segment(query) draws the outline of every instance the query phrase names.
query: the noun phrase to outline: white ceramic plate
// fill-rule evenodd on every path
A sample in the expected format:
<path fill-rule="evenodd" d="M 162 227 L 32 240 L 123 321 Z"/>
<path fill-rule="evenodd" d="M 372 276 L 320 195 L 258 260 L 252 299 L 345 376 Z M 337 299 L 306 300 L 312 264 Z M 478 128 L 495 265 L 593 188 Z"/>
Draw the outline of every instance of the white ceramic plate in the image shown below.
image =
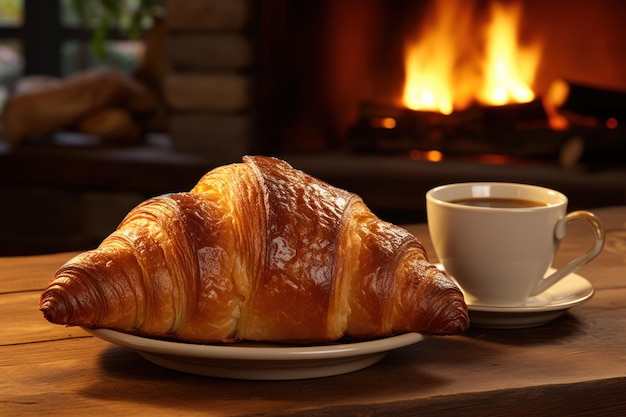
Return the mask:
<path fill-rule="evenodd" d="M 524 304 L 517 306 L 495 306 L 474 304 L 471 297 L 466 296 L 466 301 L 470 314 L 470 324 L 473 327 L 509 329 L 533 327 L 545 324 L 561 316 L 569 309 L 587 302 L 594 295 L 594 287 L 590 282 L 578 274 L 572 273 L 567 276 L 543 292 L 528 299 Z M 439 268 L 443 269 L 442 265 L 438 264 Z"/>
<path fill-rule="evenodd" d="M 209 345 L 182 343 L 152 339 L 128 334 L 108 329 L 85 329 L 87 332 L 106 341 L 135 350 L 146 359 L 163 367 L 188 373 L 224 378 L 258 380 L 284 380 L 316 378 L 342 374 L 363 369 L 381 360 L 389 351 L 422 341 L 425 337 L 418 333 L 409 333 L 376 340 L 308 346 L 290 346 L 238 343 L 231 345 Z"/>

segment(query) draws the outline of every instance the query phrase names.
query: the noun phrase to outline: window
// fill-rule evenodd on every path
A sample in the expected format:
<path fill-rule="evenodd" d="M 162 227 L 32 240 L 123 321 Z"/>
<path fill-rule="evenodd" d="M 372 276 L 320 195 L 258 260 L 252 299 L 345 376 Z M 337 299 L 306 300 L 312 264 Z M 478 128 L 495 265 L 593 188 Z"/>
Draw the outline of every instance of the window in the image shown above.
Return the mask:
<path fill-rule="evenodd" d="M 9 86 L 13 84 L 22 73 L 23 64 L 21 34 L 20 28 L 23 20 L 23 0 L 0 0 L 0 109 L 6 99 Z"/>
<path fill-rule="evenodd" d="M 135 70 L 142 52 L 142 41 L 130 41 L 122 34 L 114 30 L 108 31 L 102 44 L 105 51 L 104 60 L 96 57 L 91 46 L 91 33 L 83 29 L 70 0 L 0 0 L 0 110 L 11 87 L 21 76 L 39 74 L 65 77 L 80 70 L 97 65 L 105 64 L 116 68 L 128 74 Z M 137 6 L 141 0 L 127 0 L 124 4 Z M 91 0 L 83 3 L 93 8 L 100 3 Z"/>

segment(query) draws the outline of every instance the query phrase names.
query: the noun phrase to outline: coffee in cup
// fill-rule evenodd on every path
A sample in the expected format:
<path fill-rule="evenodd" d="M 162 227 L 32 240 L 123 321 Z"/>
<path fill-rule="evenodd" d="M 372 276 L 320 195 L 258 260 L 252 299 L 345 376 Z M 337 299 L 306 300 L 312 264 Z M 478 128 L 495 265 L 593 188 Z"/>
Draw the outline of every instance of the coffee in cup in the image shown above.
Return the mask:
<path fill-rule="evenodd" d="M 533 185 L 497 182 L 461 183 L 439 186 L 428 191 L 426 195 L 428 226 L 435 251 L 444 269 L 459 285 L 474 305 L 500 306 L 522 305 L 529 297 L 540 293 L 595 258 L 601 251 L 604 244 L 604 228 L 599 218 L 589 211 L 576 211 L 567 213 L 567 196 L 557 191 Z M 568 223 L 576 220 L 588 223 L 593 233 L 593 246 L 587 251 L 569 262 L 562 268 L 547 274 L 557 253 L 560 241 L 566 236 Z"/>

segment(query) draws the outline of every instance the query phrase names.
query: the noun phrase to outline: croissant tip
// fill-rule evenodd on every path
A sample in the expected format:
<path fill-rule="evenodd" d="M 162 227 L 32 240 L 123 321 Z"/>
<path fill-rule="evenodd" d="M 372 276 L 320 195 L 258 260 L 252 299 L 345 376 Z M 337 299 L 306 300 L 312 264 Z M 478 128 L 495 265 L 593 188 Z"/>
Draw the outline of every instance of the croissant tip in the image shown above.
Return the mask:
<path fill-rule="evenodd" d="M 455 333 L 459 333 L 468 330 L 470 326 L 470 322 L 467 316 L 461 315 L 459 317 L 452 321 L 451 326 L 454 332 Z"/>
<path fill-rule="evenodd" d="M 43 314 L 44 318 L 50 322 L 55 323 L 54 316 L 55 316 L 53 310 L 51 303 L 47 302 L 46 302 L 41 305 L 40 305 L 39 309 Z"/>
<path fill-rule="evenodd" d="M 457 309 L 458 313 L 450 322 L 450 327 L 455 333 L 459 333 L 468 330 L 470 326 L 470 322 L 469 313 L 466 305 L 464 301 L 459 301 L 455 304 L 457 304 Z"/>
<path fill-rule="evenodd" d="M 40 302 L 39 310 L 43 313 L 45 319 L 52 323 L 59 324 L 66 324 L 67 320 L 67 314 L 63 314 L 67 312 L 67 306 L 63 299 L 59 297 L 54 294 L 44 294 Z"/>
<path fill-rule="evenodd" d="M 469 329 L 470 327 L 470 321 L 467 307 L 464 301 L 460 300 L 455 300 L 449 305 L 446 313 L 444 313 L 446 319 L 444 327 L 435 327 L 430 329 L 434 335 L 451 335 L 458 334 Z"/>

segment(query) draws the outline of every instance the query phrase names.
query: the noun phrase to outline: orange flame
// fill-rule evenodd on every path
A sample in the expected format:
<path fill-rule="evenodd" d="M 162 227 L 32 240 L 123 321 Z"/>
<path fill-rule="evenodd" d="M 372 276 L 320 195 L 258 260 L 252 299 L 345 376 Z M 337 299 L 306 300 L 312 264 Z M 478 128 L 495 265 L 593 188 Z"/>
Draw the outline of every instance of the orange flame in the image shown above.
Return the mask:
<path fill-rule="evenodd" d="M 492 21 L 488 31 L 486 55 L 486 60 L 484 65 L 485 75 L 483 88 L 479 97 L 481 102 L 488 104 L 502 105 L 513 102 L 523 103 L 532 101 L 534 97 L 533 91 L 528 84 L 533 80 L 535 71 L 537 67 L 539 54 L 535 53 L 535 49 L 528 49 L 518 48 L 516 44 L 519 19 L 521 8 L 518 4 L 512 4 L 507 7 L 498 3 L 492 3 Z"/>
<path fill-rule="evenodd" d="M 444 114 L 450 114 L 453 109 L 452 81 L 455 56 L 455 51 L 450 34 L 455 32 L 456 11 L 460 8 L 450 8 L 448 13 L 442 2 L 435 2 L 433 12 L 436 24 L 425 27 L 420 40 L 414 43 L 409 44 L 405 61 L 406 82 L 403 99 L 406 106 L 411 109 L 437 111 Z"/>
<path fill-rule="evenodd" d="M 511 3 L 503 4 L 495 2 L 491 4 L 489 25 L 484 29 L 485 39 L 483 43 L 473 35 L 480 33 L 473 18 L 472 3 L 460 0 L 452 1 L 435 1 L 429 20 L 434 23 L 426 27 L 418 40 L 407 45 L 405 60 L 406 77 L 403 98 L 404 105 L 410 109 L 436 111 L 445 114 L 468 107 L 473 102 L 491 105 L 499 105 L 532 101 L 535 96 L 531 87 L 538 65 L 541 52 L 539 45 L 523 48 L 517 42 L 521 8 L 519 4 Z"/>

